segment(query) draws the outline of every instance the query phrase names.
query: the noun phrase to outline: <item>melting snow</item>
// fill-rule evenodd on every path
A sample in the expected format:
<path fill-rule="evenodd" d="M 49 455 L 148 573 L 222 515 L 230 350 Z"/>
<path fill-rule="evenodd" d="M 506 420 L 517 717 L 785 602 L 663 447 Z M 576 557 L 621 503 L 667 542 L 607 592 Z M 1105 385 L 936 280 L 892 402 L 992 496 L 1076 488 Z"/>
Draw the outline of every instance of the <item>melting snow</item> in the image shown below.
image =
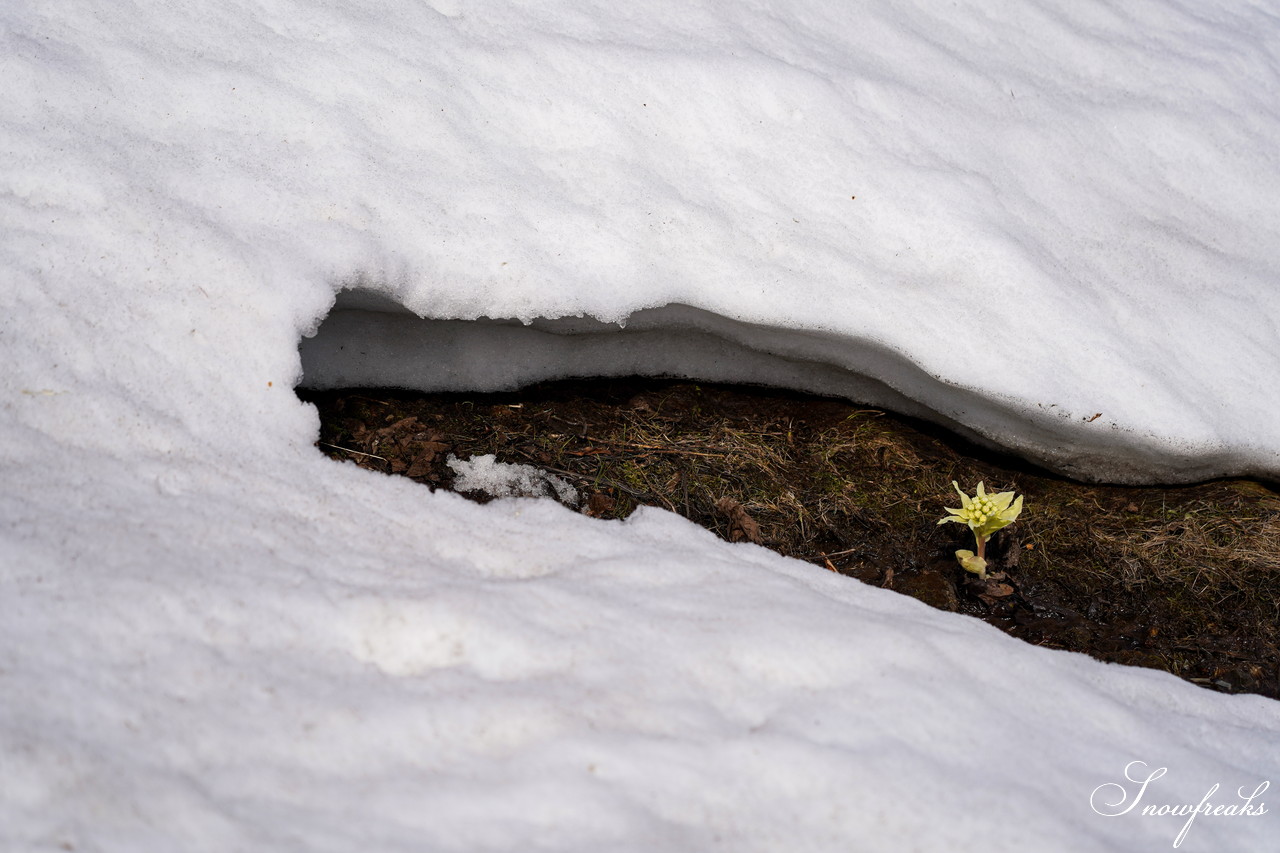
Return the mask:
<path fill-rule="evenodd" d="M 480 492 L 493 497 L 557 497 L 560 502 L 575 507 L 579 501 L 579 496 L 573 486 L 561 478 L 529 465 L 498 462 L 493 454 L 479 455 L 466 460 L 459 459 L 451 454 L 445 463 L 457 475 L 453 487 L 458 492 Z"/>
<path fill-rule="evenodd" d="M 0 8 L 0 354 L 0 846 L 16 850 L 892 850 L 1156 850 L 1171 844 L 1185 818 L 1105 815 L 1121 786 L 1145 805 L 1236 801 L 1280 769 L 1280 716 L 1273 701 L 1210 694 L 1168 676 L 1022 645 L 982 624 L 713 536 L 659 510 L 604 524 L 548 501 L 498 500 L 484 506 L 326 460 L 315 449 L 316 413 L 292 394 L 303 373 L 358 369 L 391 383 L 411 369 L 433 384 L 507 383 L 568 372 L 681 370 L 877 395 L 1083 476 L 1130 480 L 1280 473 L 1280 301 L 1277 20 L 1267 4 L 1200 0 L 969 2 L 496 2 L 202 4 L 88 1 Z M 1264 850 L 1277 836 L 1274 815 L 1196 818 L 1181 850 Z M 323 324 L 340 290 L 380 293 L 378 305 L 345 303 Z M 1134 760 L 1168 772 L 1139 793 Z"/>

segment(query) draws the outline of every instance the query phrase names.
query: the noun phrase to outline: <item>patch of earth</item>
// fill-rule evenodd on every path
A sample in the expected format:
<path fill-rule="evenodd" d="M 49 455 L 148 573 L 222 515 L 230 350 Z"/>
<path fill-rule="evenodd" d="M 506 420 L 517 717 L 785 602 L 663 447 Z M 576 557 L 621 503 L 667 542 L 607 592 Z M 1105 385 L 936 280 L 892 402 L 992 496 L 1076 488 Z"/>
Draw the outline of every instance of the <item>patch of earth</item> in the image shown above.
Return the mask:
<path fill-rule="evenodd" d="M 641 505 L 664 507 L 735 541 L 753 542 L 816 566 L 914 597 L 936 608 L 971 615 L 1032 644 L 1086 653 L 1100 660 L 1162 669 L 1208 689 L 1280 698 L 1280 495 L 1273 485 L 1245 480 L 1216 481 L 1188 487 L 1142 488 L 1080 484 L 971 445 L 931 425 L 841 401 L 761 389 L 635 379 L 547 383 L 508 394 L 440 395 L 364 390 L 299 394 L 321 411 L 320 449 L 334 458 L 438 488 L 454 489 L 462 472 L 493 471 L 492 461 L 521 465 L 520 480 L 547 483 L 544 493 L 596 518 L 624 518 Z M 971 494 L 979 480 L 991 491 L 1013 490 L 1026 497 L 1019 521 L 996 534 L 986 551 L 992 574 L 984 582 L 960 569 L 953 552 L 974 546 L 967 527 L 937 524 L 947 506 L 959 505 L 952 480 Z M 492 498 L 485 490 L 465 493 L 482 502 Z"/>

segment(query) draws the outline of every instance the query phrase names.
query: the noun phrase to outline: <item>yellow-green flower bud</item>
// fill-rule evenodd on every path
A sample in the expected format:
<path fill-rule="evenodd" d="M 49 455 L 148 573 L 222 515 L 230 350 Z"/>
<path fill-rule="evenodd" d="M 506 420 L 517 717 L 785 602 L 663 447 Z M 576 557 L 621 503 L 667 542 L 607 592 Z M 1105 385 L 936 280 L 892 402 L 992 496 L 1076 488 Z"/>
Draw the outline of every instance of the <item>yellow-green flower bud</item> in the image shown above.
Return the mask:
<path fill-rule="evenodd" d="M 989 495 L 985 491 L 984 483 L 978 483 L 975 497 L 970 497 L 960 490 L 957 482 L 953 481 L 953 487 L 961 497 L 962 505 L 959 509 L 946 508 L 948 516 L 939 520 L 939 524 L 950 522 L 966 524 L 979 538 L 984 539 L 1016 520 L 1022 509 L 1023 496 L 1016 496 L 1012 491 Z"/>
<path fill-rule="evenodd" d="M 967 571 L 977 575 L 981 579 L 986 579 L 986 562 L 983 558 L 976 556 L 973 552 L 966 550 L 958 550 L 954 553 L 961 566 Z"/>
<path fill-rule="evenodd" d="M 1012 491 L 988 495 L 982 482 L 978 484 L 975 496 L 970 497 L 960 489 L 957 482 L 953 481 L 953 487 L 961 497 L 962 506 L 958 509 L 946 508 L 947 516 L 939 520 L 938 524 L 953 522 L 964 524 L 973 531 L 977 545 L 977 553 L 965 550 L 956 551 L 956 556 L 962 567 L 982 579 L 986 578 L 985 546 L 987 539 L 997 531 L 1016 520 L 1022 509 L 1023 499 Z"/>

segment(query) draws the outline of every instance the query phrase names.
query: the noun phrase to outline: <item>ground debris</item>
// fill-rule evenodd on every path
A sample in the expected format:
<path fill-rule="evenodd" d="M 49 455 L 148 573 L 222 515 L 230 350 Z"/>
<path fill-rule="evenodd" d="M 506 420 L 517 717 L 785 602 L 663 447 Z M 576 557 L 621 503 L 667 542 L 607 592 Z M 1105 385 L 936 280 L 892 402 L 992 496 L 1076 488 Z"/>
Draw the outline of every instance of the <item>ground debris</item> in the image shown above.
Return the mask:
<path fill-rule="evenodd" d="M 747 541 L 756 544 L 764 544 L 760 532 L 759 524 L 750 516 L 742 504 L 730 497 L 721 497 L 714 505 L 714 509 L 728 520 L 729 526 L 729 532 L 727 538 L 732 542 Z"/>

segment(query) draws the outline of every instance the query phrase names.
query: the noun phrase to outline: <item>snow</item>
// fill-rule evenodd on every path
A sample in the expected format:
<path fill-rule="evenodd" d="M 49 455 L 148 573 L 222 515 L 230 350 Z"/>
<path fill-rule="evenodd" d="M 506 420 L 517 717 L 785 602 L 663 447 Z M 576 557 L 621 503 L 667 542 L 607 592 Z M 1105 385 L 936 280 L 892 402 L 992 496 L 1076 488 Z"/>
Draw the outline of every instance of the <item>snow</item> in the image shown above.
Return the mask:
<path fill-rule="evenodd" d="M 0 8 L 0 353 L 0 847 L 27 850 L 1162 849 L 1186 819 L 1097 812 L 1134 760 L 1169 770 L 1143 793 L 1143 805 L 1238 801 L 1280 768 L 1280 716 L 1273 701 L 1203 692 L 1170 676 L 1025 646 L 982 624 L 716 537 L 660 510 L 612 523 L 583 518 L 549 500 L 502 499 L 483 506 L 321 457 L 315 411 L 295 398 L 294 384 L 366 370 L 373 380 L 482 387 L 569 373 L 645 370 L 825 388 L 919 412 L 1083 477 L 1135 481 L 1280 472 L 1278 309 L 1277 19 L 1265 3 L 1163 1 L 980 3 L 491 2 L 182 4 L 85 1 Z M 1264 850 L 1275 836 L 1274 815 L 1197 816 L 1181 850 Z M 323 323 L 339 291 L 364 290 Z"/>
<path fill-rule="evenodd" d="M 452 488 L 459 493 L 479 492 L 490 497 L 555 497 L 568 506 L 578 506 L 579 495 L 572 485 L 561 478 L 529 465 L 498 462 L 494 454 L 477 455 L 466 460 L 460 459 L 450 454 L 446 461 L 447 466 L 457 475 Z"/>

